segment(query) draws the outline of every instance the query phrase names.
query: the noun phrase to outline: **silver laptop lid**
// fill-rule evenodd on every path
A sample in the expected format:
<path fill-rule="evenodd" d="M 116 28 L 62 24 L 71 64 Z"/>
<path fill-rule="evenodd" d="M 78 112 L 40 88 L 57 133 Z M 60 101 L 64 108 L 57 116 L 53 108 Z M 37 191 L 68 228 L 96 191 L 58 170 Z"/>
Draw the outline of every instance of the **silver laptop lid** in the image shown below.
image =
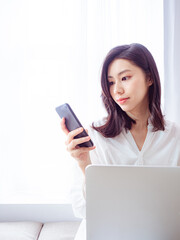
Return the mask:
<path fill-rule="evenodd" d="M 87 240 L 180 240 L 180 167 L 155 167 L 121 166 L 97 166 L 93 165 L 86 168 L 86 211 L 87 233 Z"/>

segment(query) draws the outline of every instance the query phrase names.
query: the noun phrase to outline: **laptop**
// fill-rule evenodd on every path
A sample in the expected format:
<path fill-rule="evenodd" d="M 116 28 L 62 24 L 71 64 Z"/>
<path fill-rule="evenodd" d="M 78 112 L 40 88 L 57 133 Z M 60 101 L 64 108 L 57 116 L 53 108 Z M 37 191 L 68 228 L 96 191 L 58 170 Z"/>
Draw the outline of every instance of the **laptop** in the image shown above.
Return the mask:
<path fill-rule="evenodd" d="M 162 167 L 128 166 L 105 166 L 91 165 L 86 168 L 86 216 L 87 240 L 180 240 L 180 167 Z"/>

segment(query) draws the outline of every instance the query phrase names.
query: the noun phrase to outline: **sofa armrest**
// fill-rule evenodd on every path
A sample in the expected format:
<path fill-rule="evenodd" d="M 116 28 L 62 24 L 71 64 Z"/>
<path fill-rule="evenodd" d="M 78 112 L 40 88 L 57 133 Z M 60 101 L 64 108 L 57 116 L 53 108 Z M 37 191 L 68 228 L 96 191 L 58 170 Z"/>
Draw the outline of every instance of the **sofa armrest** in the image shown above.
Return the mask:
<path fill-rule="evenodd" d="M 75 236 L 79 226 L 80 222 L 58 222 L 56 223 L 48 223 L 44 224 L 39 237 L 39 240 L 73 240 Z"/>
<path fill-rule="evenodd" d="M 0 239 L 5 240 L 37 240 L 40 232 L 42 228 L 43 224 L 38 222 L 1 222 L 0 225 Z"/>

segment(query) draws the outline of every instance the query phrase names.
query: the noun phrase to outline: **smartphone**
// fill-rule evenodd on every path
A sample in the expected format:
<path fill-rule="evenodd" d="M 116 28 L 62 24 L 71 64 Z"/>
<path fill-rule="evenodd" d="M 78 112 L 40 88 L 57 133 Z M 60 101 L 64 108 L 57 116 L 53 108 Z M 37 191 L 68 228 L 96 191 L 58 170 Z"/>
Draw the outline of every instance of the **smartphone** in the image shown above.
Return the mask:
<path fill-rule="evenodd" d="M 64 117 L 65 119 L 65 123 L 68 130 L 71 131 L 81 127 L 83 127 L 79 120 L 78 119 L 68 103 L 66 103 L 64 104 L 59 106 L 55 109 L 59 116 L 62 118 Z M 85 142 L 83 143 L 78 145 L 78 146 L 83 147 L 92 147 L 93 145 L 93 144 L 92 140 L 87 141 L 89 142 Z M 84 129 L 83 132 L 82 132 L 74 137 L 75 138 L 79 138 L 88 136 L 88 135 Z"/>

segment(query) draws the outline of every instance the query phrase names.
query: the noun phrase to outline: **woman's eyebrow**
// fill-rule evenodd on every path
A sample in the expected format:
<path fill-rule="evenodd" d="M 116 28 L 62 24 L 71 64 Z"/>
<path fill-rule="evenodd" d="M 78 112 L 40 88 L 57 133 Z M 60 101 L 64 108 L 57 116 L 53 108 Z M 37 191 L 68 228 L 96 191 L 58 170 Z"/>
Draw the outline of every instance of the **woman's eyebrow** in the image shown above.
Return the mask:
<path fill-rule="evenodd" d="M 118 77 L 119 76 L 127 72 L 128 72 L 132 71 L 130 69 L 126 69 L 118 73 Z M 113 78 L 113 77 L 109 75 L 108 78 Z"/>

